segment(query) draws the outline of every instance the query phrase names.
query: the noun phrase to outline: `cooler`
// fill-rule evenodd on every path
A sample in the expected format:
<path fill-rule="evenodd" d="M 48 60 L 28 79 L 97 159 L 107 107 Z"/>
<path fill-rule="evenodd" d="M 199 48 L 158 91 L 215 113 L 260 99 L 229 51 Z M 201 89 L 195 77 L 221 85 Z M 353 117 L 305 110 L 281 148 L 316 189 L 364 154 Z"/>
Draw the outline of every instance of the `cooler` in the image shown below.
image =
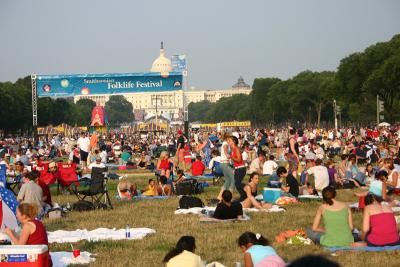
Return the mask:
<path fill-rule="evenodd" d="M 49 267 L 49 258 L 48 247 L 45 245 L 5 245 L 0 247 L 0 266 L 5 267 Z"/>
<path fill-rule="evenodd" d="M 273 205 L 276 201 L 281 195 L 281 189 L 279 188 L 266 188 L 265 186 L 263 193 L 263 201 L 266 202 L 273 203 Z"/>

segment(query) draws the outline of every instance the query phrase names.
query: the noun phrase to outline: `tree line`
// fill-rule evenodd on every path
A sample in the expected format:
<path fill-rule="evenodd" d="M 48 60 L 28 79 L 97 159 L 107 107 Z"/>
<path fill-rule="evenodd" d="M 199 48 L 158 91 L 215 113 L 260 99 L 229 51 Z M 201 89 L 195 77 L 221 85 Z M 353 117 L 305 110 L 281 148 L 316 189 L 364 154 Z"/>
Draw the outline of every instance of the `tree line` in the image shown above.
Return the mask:
<path fill-rule="evenodd" d="M 318 125 L 322 123 L 333 123 L 334 117 L 334 110 L 333 101 L 335 100 L 340 109 L 337 114 L 343 123 L 372 124 L 376 121 L 377 107 L 377 95 L 384 104 L 384 109 L 382 113 L 384 120 L 392 123 L 400 120 L 400 35 L 395 35 L 390 41 L 377 43 L 367 48 L 362 52 L 352 54 L 342 59 L 336 71 L 324 71 L 320 72 L 304 71 L 289 79 L 283 80 L 276 78 L 255 78 L 250 95 L 235 95 L 231 97 L 221 99 L 215 103 L 205 101 L 189 104 L 189 121 L 213 122 L 239 120 L 251 120 L 253 124 L 257 125 L 291 123 L 297 122 Z"/>
<path fill-rule="evenodd" d="M 0 106 L 0 128 L 5 134 L 12 133 L 24 133 L 32 131 L 32 104 L 31 81 L 31 76 L 19 79 L 15 83 L 7 82 L 0 83 Z M 92 109 L 96 106 L 95 102 L 89 99 L 80 99 L 75 104 L 72 98 L 53 98 L 46 97 L 42 98 L 38 98 L 38 126 L 58 125 L 62 123 L 66 123 L 73 126 L 88 126 L 90 122 Z M 132 122 L 134 118 L 133 114 L 132 105 L 124 96 L 116 95 L 110 97 L 105 105 L 105 109 L 108 115 L 108 119 L 111 124 L 115 124 L 128 122 Z"/>

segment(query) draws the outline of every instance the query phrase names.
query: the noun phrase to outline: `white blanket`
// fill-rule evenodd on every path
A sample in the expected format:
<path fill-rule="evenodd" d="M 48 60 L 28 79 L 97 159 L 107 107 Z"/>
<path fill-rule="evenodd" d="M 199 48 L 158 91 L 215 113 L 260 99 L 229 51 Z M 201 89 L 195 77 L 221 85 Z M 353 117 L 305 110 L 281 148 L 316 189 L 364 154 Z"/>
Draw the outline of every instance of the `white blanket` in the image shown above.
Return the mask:
<path fill-rule="evenodd" d="M 77 242 L 81 240 L 95 241 L 108 240 L 117 240 L 126 239 L 125 234 L 125 229 L 119 229 L 100 228 L 93 230 L 89 231 L 85 229 L 81 230 L 69 231 L 59 230 L 52 232 L 48 232 L 48 239 L 49 243 L 66 243 Z M 137 239 L 143 239 L 146 235 L 155 233 L 156 231 L 152 229 L 148 228 L 130 228 L 130 239 L 136 240 Z"/>
<path fill-rule="evenodd" d="M 202 214 L 203 209 L 204 210 L 209 211 L 215 211 L 216 207 L 211 207 L 205 206 L 207 207 L 199 208 L 201 207 L 196 207 L 188 209 L 181 209 L 175 210 L 174 214 Z M 285 210 L 276 205 L 272 205 L 274 206 L 270 209 L 266 209 L 248 208 L 242 210 L 245 212 L 257 212 L 261 211 L 268 212 L 278 212 L 285 211 Z"/>
<path fill-rule="evenodd" d="M 86 265 L 94 261 L 96 260 L 90 256 L 92 255 L 92 254 L 88 252 L 81 252 L 79 257 L 74 258 L 72 252 L 50 252 L 53 264 L 53 267 L 66 267 L 73 264 Z"/>

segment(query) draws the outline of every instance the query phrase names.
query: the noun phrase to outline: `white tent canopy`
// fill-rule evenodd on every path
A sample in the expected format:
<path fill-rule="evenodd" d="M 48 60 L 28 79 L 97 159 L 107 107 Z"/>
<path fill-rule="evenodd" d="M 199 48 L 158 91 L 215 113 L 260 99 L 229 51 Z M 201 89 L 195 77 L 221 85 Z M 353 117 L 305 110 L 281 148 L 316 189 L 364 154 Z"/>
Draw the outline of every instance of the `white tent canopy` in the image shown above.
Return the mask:
<path fill-rule="evenodd" d="M 382 122 L 377 125 L 380 127 L 387 127 L 392 126 L 388 123 L 386 122 Z"/>

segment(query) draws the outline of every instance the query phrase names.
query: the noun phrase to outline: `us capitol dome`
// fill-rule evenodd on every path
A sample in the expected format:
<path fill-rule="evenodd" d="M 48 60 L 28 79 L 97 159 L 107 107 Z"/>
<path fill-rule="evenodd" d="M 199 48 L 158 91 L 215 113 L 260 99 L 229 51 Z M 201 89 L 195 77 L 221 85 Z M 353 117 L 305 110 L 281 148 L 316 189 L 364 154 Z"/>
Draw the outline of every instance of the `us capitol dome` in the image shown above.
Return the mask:
<path fill-rule="evenodd" d="M 165 56 L 165 51 L 163 47 L 163 42 L 161 42 L 160 54 L 159 56 L 153 63 L 150 71 L 153 72 L 158 72 L 162 73 L 171 72 L 173 69 L 171 64 L 171 60 L 166 57 Z"/>
<path fill-rule="evenodd" d="M 127 101 L 131 102 L 136 121 L 145 121 L 153 116 L 157 116 L 168 120 L 177 121 L 183 121 L 183 103 L 197 103 L 195 102 L 208 101 L 214 103 L 224 97 L 229 97 L 240 94 L 250 94 L 251 90 L 250 85 L 246 84 L 242 76 L 236 82 L 231 88 L 209 89 L 203 89 L 199 90 L 195 89 L 187 90 L 188 89 L 180 90 L 147 92 L 143 92 L 136 90 L 123 94 Z M 166 77 L 173 69 L 170 59 L 166 57 L 162 41 L 161 43 L 160 54 L 158 58 L 154 61 L 150 70 L 151 72 L 160 73 L 162 77 Z M 81 99 L 90 99 L 96 102 L 97 105 L 105 106 L 105 104 L 109 99 L 110 95 L 81 95 L 77 96 L 74 96 L 74 103 Z"/>

